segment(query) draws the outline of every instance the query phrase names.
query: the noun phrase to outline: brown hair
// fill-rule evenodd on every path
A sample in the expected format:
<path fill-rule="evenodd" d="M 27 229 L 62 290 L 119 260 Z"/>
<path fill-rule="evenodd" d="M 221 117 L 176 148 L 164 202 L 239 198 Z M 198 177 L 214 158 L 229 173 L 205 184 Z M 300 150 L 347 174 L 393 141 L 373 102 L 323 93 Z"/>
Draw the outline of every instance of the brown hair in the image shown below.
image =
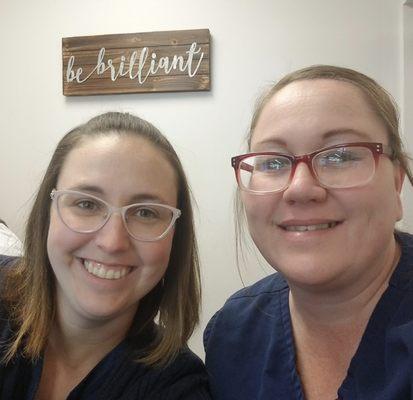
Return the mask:
<path fill-rule="evenodd" d="M 66 134 L 59 142 L 41 183 L 30 214 L 26 229 L 24 255 L 6 277 L 3 298 L 8 306 L 15 333 L 3 360 L 8 362 L 19 352 L 32 359 L 39 357 L 47 342 L 47 338 L 55 315 L 55 280 L 48 256 L 46 246 L 50 217 L 50 193 L 56 185 L 62 166 L 70 152 L 77 147 L 87 138 L 107 134 L 134 135 L 145 138 L 163 153 L 174 169 L 177 177 L 178 193 L 177 207 L 182 211 L 181 217 L 177 220 L 168 267 L 163 280 L 140 301 L 139 309 L 128 335 L 131 340 L 135 339 L 147 328 L 153 327 L 154 319 L 158 315 L 158 336 L 146 343 L 139 360 L 149 365 L 162 365 L 173 359 L 188 340 L 199 320 L 199 315 L 201 292 L 198 254 L 194 228 L 190 189 L 179 158 L 169 141 L 150 123 L 136 116 L 127 113 L 109 112 L 94 118 Z"/>

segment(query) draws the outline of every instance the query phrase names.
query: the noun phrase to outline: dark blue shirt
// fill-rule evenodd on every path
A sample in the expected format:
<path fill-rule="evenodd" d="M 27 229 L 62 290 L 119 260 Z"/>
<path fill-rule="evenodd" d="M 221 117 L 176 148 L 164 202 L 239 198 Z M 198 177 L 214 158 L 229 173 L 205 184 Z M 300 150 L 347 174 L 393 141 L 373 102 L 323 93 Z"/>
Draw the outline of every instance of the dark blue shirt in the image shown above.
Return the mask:
<path fill-rule="evenodd" d="M 149 368 L 133 360 L 131 356 L 131 349 L 123 343 L 108 354 L 68 395 L 67 400 L 110 400 L 114 399 L 135 400 L 211 400 L 208 392 L 207 379 L 202 362 L 189 350 L 184 352 L 169 366 L 162 368 Z M 42 359 L 33 364 L 21 356 L 12 364 L 0 367 L 0 400 L 34 400 L 42 372 Z"/>
<path fill-rule="evenodd" d="M 206 371 L 202 361 L 188 349 L 184 348 L 175 360 L 163 368 L 148 367 L 135 361 L 137 354 L 137 345 L 130 339 L 126 339 L 102 359 L 82 381 L 68 395 L 67 400 L 210 400 Z M 43 364 L 42 358 L 33 363 L 23 356 L 17 356 L 8 365 L 0 364 L 0 400 L 34 400 L 40 380 Z M 4 341 L 11 338 L 12 332 L 6 311 L 0 304 L 0 356 L 4 349 Z M 0 256 L 0 266 L 12 263 L 14 259 Z"/>
<path fill-rule="evenodd" d="M 299 400 L 305 400 L 295 361 L 295 352 L 288 301 L 289 291 L 288 285 L 281 275 L 276 273 L 234 294 L 214 316 L 209 323 L 204 333 L 204 342 L 206 353 L 206 364 L 209 375 L 212 394 L 215 400 Z M 413 236 L 408 234 L 398 234 L 397 239 L 401 246 L 402 252 L 400 260 L 390 280 L 389 285 L 373 311 L 359 346 L 350 364 L 347 375 L 338 392 L 338 398 L 348 400 L 364 399 L 379 400 L 399 400 L 412 399 L 413 371 Z"/>

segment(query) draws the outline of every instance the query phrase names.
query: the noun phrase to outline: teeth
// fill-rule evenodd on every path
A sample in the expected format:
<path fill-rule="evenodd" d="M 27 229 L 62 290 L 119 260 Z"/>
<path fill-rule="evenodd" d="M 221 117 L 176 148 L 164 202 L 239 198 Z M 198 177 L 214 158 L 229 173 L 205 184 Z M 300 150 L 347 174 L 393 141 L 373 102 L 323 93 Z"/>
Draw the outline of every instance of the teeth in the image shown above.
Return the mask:
<path fill-rule="evenodd" d="M 123 277 L 129 273 L 132 267 L 124 267 L 116 270 L 104 265 L 100 263 L 96 263 L 89 260 L 83 260 L 83 264 L 86 270 L 93 275 L 103 279 L 115 280 Z"/>
<path fill-rule="evenodd" d="M 285 230 L 289 231 L 298 232 L 313 231 L 326 229 L 334 227 L 337 225 L 337 222 L 333 222 L 331 223 L 327 223 L 311 225 L 295 226 L 289 226 L 285 227 Z"/>

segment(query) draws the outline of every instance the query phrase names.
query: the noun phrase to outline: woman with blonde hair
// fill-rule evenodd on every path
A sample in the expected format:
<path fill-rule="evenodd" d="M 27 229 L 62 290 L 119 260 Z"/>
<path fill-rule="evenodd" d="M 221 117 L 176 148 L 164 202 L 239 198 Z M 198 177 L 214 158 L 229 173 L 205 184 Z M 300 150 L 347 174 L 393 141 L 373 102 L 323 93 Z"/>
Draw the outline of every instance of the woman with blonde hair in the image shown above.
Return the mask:
<path fill-rule="evenodd" d="M 322 65 L 305 68 L 285 76 L 262 97 L 252 118 L 247 153 L 231 158 L 251 237 L 264 258 L 277 272 L 232 296 L 210 322 L 205 332 L 206 364 L 210 379 L 212 395 L 217 400 L 242 400 L 295 399 L 320 400 L 345 399 L 398 400 L 411 398 L 413 383 L 413 236 L 396 230 L 395 225 L 402 217 L 401 189 L 406 176 L 412 185 L 413 178 L 399 133 L 396 107 L 388 93 L 370 77 L 351 69 Z"/>

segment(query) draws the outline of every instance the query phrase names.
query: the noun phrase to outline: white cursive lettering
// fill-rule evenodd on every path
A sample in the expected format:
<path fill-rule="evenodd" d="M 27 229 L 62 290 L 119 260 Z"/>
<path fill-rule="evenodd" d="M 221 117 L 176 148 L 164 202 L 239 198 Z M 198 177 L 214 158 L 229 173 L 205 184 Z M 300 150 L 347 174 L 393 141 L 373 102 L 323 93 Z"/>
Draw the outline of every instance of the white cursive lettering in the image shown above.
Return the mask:
<path fill-rule="evenodd" d="M 178 70 L 182 72 L 186 72 L 189 77 L 194 77 L 199 69 L 204 57 L 204 52 L 201 52 L 201 47 L 194 41 L 185 53 L 186 55 L 186 62 L 184 56 L 176 54 L 171 57 L 165 56 L 158 58 L 156 52 L 149 53 L 148 47 L 143 47 L 138 58 L 138 53 L 135 49 L 130 55 L 129 61 L 125 55 L 120 55 L 120 61 L 118 65 L 110 58 L 105 61 L 105 48 L 103 47 L 99 50 L 96 65 L 86 76 L 82 76 L 83 72 L 83 67 L 74 68 L 75 60 L 74 54 L 69 58 L 66 71 L 66 81 L 70 83 L 75 81 L 80 84 L 88 80 L 94 74 L 101 75 L 109 70 L 111 80 L 115 81 L 120 77 L 124 77 L 128 76 L 131 80 L 137 79 L 139 84 L 143 84 L 150 75 L 155 75 L 161 70 L 167 75 L 174 71 Z M 194 56 L 199 54 L 199 58 L 195 68 L 193 68 Z M 143 71 L 147 68 L 146 75 Z M 133 72 L 136 65 L 136 73 Z"/>

